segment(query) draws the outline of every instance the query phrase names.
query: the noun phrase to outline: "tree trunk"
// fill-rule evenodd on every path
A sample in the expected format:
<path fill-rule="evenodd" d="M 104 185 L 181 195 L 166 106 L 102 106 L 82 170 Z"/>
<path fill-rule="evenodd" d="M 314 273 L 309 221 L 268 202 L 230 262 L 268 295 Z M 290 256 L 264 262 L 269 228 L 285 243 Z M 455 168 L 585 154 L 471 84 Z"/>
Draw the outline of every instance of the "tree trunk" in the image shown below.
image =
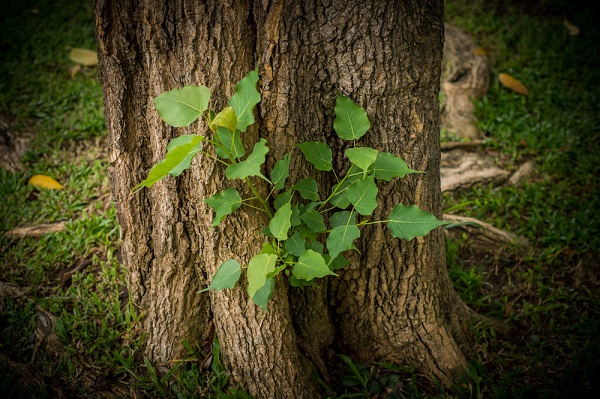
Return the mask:
<path fill-rule="evenodd" d="M 259 397 L 299 398 L 317 395 L 303 368 L 306 353 L 312 360 L 333 342 L 357 359 L 401 362 L 410 358 L 422 371 L 447 383 L 466 363 L 457 343 L 464 343 L 461 323 L 467 310 L 455 294 L 445 270 L 441 231 L 410 242 L 396 240 L 381 226 L 363 230 L 359 251 L 338 278 L 327 279 L 316 288 L 302 290 L 288 289 L 285 279 L 279 277 L 268 314 L 253 306 L 242 288 L 198 295 L 224 260 L 234 257 L 244 265 L 263 243 L 258 233 L 266 222 L 254 213 L 237 212 L 217 228 L 211 230 L 212 212 L 201 200 L 224 188 L 224 170 L 212 161 L 197 155 L 190 170 L 132 195 L 130 189 L 144 179 L 151 166 L 164 157 L 168 140 L 182 134 L 203 133 L 207 127 L 200 121 L 185 129 L 171 129 L 159 119 L 151 101 L 162 92 L 187 85 L 207 84 L 213 94 L 211 108 L 219 111 L 233 91 L 233 85 L 258 64 L 262 101 L 255 112 L 257 123 L 246 135 L 246 148 L 259 136 L 266 138 L 270 149 L 268 166 L 303 140 L 324 140 L 332 147 L 339 171 L 345 147 L 332 131 L 336 89 L 348 95 L 367 110 L 372 128 L 364 145 L 401 155 L 412 168 L 427 172 L 380 186 L 380 202 L 375 217 L 385 220 L 394 203 L 416 204 L 440 217 L 438 98 L 443 36 L 442 1 L 405 1 L 251 2 L 141 1 L 96 0 L 99 64 L 111 150 L 111 185 L 123 241 L 124 260 L 129 273 L 131 295 L 145 313 L 146 353 L 161 363 L 182 355 L 181 339 L 202 341 L 207 338 L 209 321 L 213 318 L 225 362 L 235 381 Z M 292 178 L 303 177 L 307 167 L 299 157 L 292 157 Z M 317 176 L 321 184 L 331 184 L 325 176 Z"/>

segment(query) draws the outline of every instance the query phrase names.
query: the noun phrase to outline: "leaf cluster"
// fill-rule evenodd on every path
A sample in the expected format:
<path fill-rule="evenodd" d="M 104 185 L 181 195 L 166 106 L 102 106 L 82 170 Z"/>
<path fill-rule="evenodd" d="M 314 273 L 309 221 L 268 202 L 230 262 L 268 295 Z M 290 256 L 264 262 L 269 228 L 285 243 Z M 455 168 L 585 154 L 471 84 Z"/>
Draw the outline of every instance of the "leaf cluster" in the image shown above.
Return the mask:
<path fill-rule="evenodd" d="M 346 251 L 357 250 L 353 242 L 360 237 L 361 226 L 384 222 L 394 237 L 408 240 L 425 235 L 443 223 L 432 215 L 414 206 L 396 205 L 386 220 L 369 220 L 377 206 L 378 181 L 388 181 L 418 172 L 409 168 L 404 160 L 394 154 L 359 145 L 358 140 L 370 130 L 370 122 L 364 109 L 346 96 L 339 94 L 336 100 L 334 130 L 338 137 L 351 142 L 352 146 L 344 152 L 350 164 L 344 176 L 338 176 L 332 168 L 332 151 L 326 143 L 317 141 L 296 144 L 302 155 L 315 169 L 315 173 L 331 172 L 337 182 L 329 191 L 319 186 L 315 178 L 311 177 L 289 182 L 291 158 L 300 155 L 293 149 L 276 162 L 267 177 L 263 172 L 266 157 L 269 151 L 266 140 L 261 137 L 248 155 L 241 136 L 254 121 L 253 109 L 262 99 L 257 89 L 258 75 L 256 68 L 239 82 L 227 106 L 216 114 L 208 109 L 210 90 L 204 86 L 189 86 L 163 93 L 154 100 L 155 108 L 164 121 L 174 127 L 187 126 L 200 117 L 205 119 L 210 130 L 204 135 L 186 135 L 175 138 L 168 144 L 166 158 L 153 166 L 145 180 L 135 187 L 134 191 L 151 186 L 168 175 L 177 176 L 190 167 L 193 157 L 200 153 L 226 166 L 225 175 L 230 180 L 239 179 L 247 184 L 254 196 L 245 198 L 234 188 L 227 188 L 205 199 L 206 204 L 216 212 L 211 226 L 216 227 L 228 216 L 242 207 L 265 213 L 269 218 L 269 223 L 261 232 L 267 237 L 263 248 L 244 267 L 236 260 L 230 259 L 221 264 L 210 285 L 202 291 L 235 288 L 244 268 L 248 284 L 247 293 L 254 303 L 266 310 L 274 288 L 277 274 L 285 273 L 291 286 L 298 287 L 314 285 L 314 279 L 332 275 L 350 263 L 345 256 Z M 270 187 L 269 193 L 264 199 L 253 186 L 256 178 L 264 180 Z M 214 152 L 207 152 L 205 144 L 214 146 Z"/>

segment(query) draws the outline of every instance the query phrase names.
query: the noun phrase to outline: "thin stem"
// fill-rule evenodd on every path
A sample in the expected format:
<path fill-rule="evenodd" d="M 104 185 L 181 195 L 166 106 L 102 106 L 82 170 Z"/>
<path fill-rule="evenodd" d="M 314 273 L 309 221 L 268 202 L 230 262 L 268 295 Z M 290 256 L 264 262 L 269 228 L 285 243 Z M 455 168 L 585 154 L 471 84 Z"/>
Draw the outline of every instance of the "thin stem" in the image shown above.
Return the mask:
<path fill-rule="evenodd" d="M 231 165 L 222 160 L 217 157 L 213 156 L 213 155 L 208 153 L 204 151 L 201 151 L 202 154 L 207 156 L 212 159 L 221 163 L 227 166 Z"/>
<path fill-rule="evenodd" d="M 373 224 L 386 223 L 392 220 L 378 220 L 380 221 L 375 221 L 369 222 L 365 221 L 361 221 L 357 226 L 371 225 Z"/>
<path fill-rule="evenodd" d="M 261 202 L 265 211 L 269 216 L 271 218 L 273 218 L 273 214 L 270 210 L 268 205 L 262 197 L 258 192 L 248 177 L 244 178 L 244 179 L 247 184 L 253 192 L 258 200 Z"/>
<path fill-rule="evenodd" d="M 257 207 L 253 205 L 251 205 L 247 203 L 243 202 L 243 205 L 257 210 L 262 212 L 266 212 L 263 208 Z M 246 201 L 245 199 L 244 201 Z"/>
<path fill-rule="evenodd" d="M 322 210 L 325 204 L 329 202 L 334 196 L 346 190 L 347 188 L 346 186 L 342 191 L 337 191 L 341 184 L 350 177 L 356 175 L 350 173 L 354 167 L 354 165 L 352 165 L 342 180 L 338 183 L 337 184 L 335 190 L 331 193 L 327 199 L 323 201 L 317 211 L 322 213 Z"/>

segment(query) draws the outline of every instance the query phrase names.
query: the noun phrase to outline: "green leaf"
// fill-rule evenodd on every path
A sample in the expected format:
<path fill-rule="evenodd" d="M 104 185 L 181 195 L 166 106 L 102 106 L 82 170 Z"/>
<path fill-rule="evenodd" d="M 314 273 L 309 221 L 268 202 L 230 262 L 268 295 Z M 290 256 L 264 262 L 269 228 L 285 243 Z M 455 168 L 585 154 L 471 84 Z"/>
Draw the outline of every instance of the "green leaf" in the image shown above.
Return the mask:
<path fill-rule="evenodd" d="M 295 278 L 309 281 L 315 278 L 321 278 L 327 275 L 337 275 L 331 271 L 327 265 L 322 255 L 310 249 L 308 249 L 300 256 L 293 269 L 292 273 Z"/>
<path fill-rule="evenodd" d="M 299 231 L 296 231 L 289 239 L 285 241 L 284 247 L 286 251 L 295 256 L 299 257 L 305 250 L 306 239 L 303 236 Z"/>
<path fill-rule="evenodd" d="M 181 89 L 176 89 L 163 93 L 154 99 L 154 106 L 161 118 L 168 124 L 174 127 L 181 127 L 190 125 L 195 120 L 208 108 L 208 104 L 210 97 L 210 90 L 204 86 L 186 86 Z"/>
<path fill-rule="evenodd" d="M 247 268 L 248 288 L 249 297 L 253 299 L 257 291 L 265 284 L 268 274 L 274 271 L 277 258 L 277 255 L 271 254 L 258 254 L 251 258 Z"/>
<path fill-rule="evenodd" d="M 333 214 L 330 218 L 329 222 L 332 229 L 340 226 L 352 224 L 356 224 L 356 218 L 357 212 L 355 211 L 349 212 L 351 211 L 341 211 Z"/>
<path fill-rule="evenodd" d="M 232 213 L 242 205 L 242 199 L 236 189 L 228 188 L 220 193 L 217 193 L 210 197 L 204 200 L 216 213 L 212 223 L 212 227 L 217 227 L 226 216 Z"/>
<path fill-rule="evenodd" d="M 241 274 L 241 267 L 239 263 L 233 259 L 229 259 L 221 264 L 218 270 L 213 277 L 210 286 L 200 291 L 200 292 L 204 292 L 210 290 L 221 290 L 225 288 L 233 289 L 235 285 L 239 279 Z"/>
<path fill-rule="evenodd" d="M 261 100 L 261 96 L 256 87 L 259 78 L 258 75 L 258 69 L 256 68 L 248 73 L 236 86 L 234 95 L 229 99 L 229 105 L 235 110 L 235 114 L 237 117 L 237 129 L 245 133 L 247 126 L 248 126 L 254 123 L 253 109 Z"/>
<path fill-rule="evenodd" d="M 305 249 L 310 249 L 321 254 L 323 254 L 324 250 L 324 246 L 321 242 L 317 241 L 307 241 L 305 245 Z"/>
<path fill-rule="evenodd" d="M 410 169 L 405 162 L 400 157 L 388 152 L 382 152 L 378 154 L 372 169 L 374 173 L 375 178 L 388 181 L 396 177 L 403 178 L 406 174 L 413 173 L 423 173 Z"/>
<path fill-rule="evenodd" d="M 328 171 L 332 169 L 332 152 L 330 148 L 325 143 L 321 142 L 305 142 L 298 145 L 307 161 L 314 165 L 317 170 Z"/>
<path fill-rule="evenodd" d="M 289 277 L 289 283 L 292 287 L 299 288 L 309 286 L 313 286 L 315 285 L 314 281 L 307 281 L 302 279 L 298 279 L 294 276 L 293 275 Z"/>
<path fill-rule="evenodd" d="M 144 187 L 150 187 L 168 174 L 174 173 L 181 174 L 181 168 L 186 165 L 186 161 L 190 156 L 193 157 L 198 151 L 198 145 L 205 137 L 198 135 L 193 135 L 190 141 L 185 144 L 177 145 L 168 150 L 165 159 L 159 162 L 152 167 L 146 179 L 132 189 L 133 193 Z"/>
<path fill-rule="evenodd" d="M 259 139 L 261 140 L 254 145 L 253 152 L 244 161 L 234 164 L 229 165 L 226 170 L 226 175 L 228 179 L 234 179 L 236 178 L 243 179 L 250 176 L 258 176 L 266 180 L 260 171 L 261 166 L 265 161 L 265 156 L 269 150 L 266 146 L 266 139 Z"/>
<path fill-rule="evenodd" d="M 219 126 L 217 130 L 217 135 L 221 144 L 216 146 L 215 147 L 216 152 L 219 157 L 233 160 L 244 156 L 246 152 L 241 139 L 239 131 L 237 130 L 233 132 L 222 126 Z"/>
<path fill-rule="evenodd" d="M 277 195 L 274 200 L 274 206 L 275 210 L 277 210 L 283 205 L 286 203 L 290 202 L 292 199 L 293 192 L 292 190 L 288 190 L 283 192 L 282 192 Z"/>
<path fill-rule="evenodd" d="M 432 230 L 446 223 L 439 220 L 433 215 L 428 212 L 420 210 L 417 206 L 405 206 L 401 204 L 397 204 L 392 211 L 389 216 L 387 224 L 393 236 L 397 238 L 401 238 L 407 240 L 411 240 L 416 237 L 426 235 Z"/>
<path fill-rule="evenodd" d="M 345 153 L 351 163 L 362 169 L 364 173 L 363 176 L 365 176 L 368 169 L 376 160 L 379 152 L 375 149 L 366 147 L 358 147 L 356 148 L 348 148 Z"/>
<path fill-rule="evenodd" d="M 301 224 L 302 223 L 299 217 L 300 213 L 300 211 L 298 205 L 293 205 L 292 208 L 292 213 L 291 222 L 293 227 L 295 227 Z"/>
<path fill-rule="evenodd" d="M 275 213 L 269 224 L 269 229 L 275 238 L 280 241 L 285 241 L 288 237 L 288 232 L 291 226 L 291 218 L 292 212 L 291 207 L 291 203 L 287 202 L 278 209 Z"/>
<path fill-rule="evenodd" d="M 289 177 L 289 168 L 291 156 L 291 152 L 285 155 L 282 160 L 277 161 L 274 166 L 271 172 L 271 178 L 272 182 L 276 189 L 280 190 L 284 187 L 286 179 Z"/>
<path fill-rule="evenodd" d="M 260 252 L 260 254 L 276 254 L 276 251 L 274 247 L 268 242 L 266 242 Z"/>
<path fill-rule="evenodd" d="M 334 206 L 341 209 L 345 209 L 350 205 L 350 201 L 346 198 L 345 192 L 340 192 L 331 198 L 329 202 Z"/>
<path fill-rule="evenodd" d="M 282 264 L 280 265 L 275 267 L 274 271 L 270 273 L 267 275 L 267 279 L 270 278 L 275 278 L 279 273 L 287 268 L 287 266 L 286 264 Z"/>
<path fill-rule="evenodd" d="M 273 236 L 270 231 L 268 226 L 267 226 L 261 230 L 261 233 L 268 236 L 269 237 L 273 237 Z"/>
<path fill-rule="evenodd" d="M 326 227 L 322 215 L 318 211 L 314 210 L 310 210 L 300 215 L 300 219 L 306 224 L 306 226 L 314 232 L 317 233 L 326 232 Z"/>
<path fill-rule="evenodd" d="M 353 204 L 356 211 L 362 215 L 371 215 L 377 206 L 377 196 L 378 190 L 373 176 L 367 176 L 365 179 L 356 181 L 356 182 L 349 186 L 345 193 L 347 198 Z"/>
<path fill-rule="evenodd" d="M 304 237 L 308 240 L 312 240 L 313 241 L 317 239 L 317 233 L 313 232 L 313 231 L 303 224 L 302 224 L 297 228 L 298 232 L 299 230 L 303 236 Z"/>
<path fill-rule="evenodd" d="M 232 132 L 235 132 L 236 130 L 237 123 L 235 111 L 232 107 L 226 107 L 221 111 L 210 121 L 209 126 L 214 133 L 218 127 L 223 127 Z"/>
<path fill-rule="evenodd" d="M 275 284 L 275 278 L 267 277 L 263 286 L 257 290 L 253 297 L 252 295 L 252 300 L 257 306 L 261 307 L 264 311 L 268 311 L 268 301 L 271 299 Z"/>
<path fill-rule="evenodd" d="M 301 196 L 305 199 L 313 201 L 318 201 L 319 198 L 317 182 L 312 178 L 308 178 L 306 179 L 302 179 L 297 182 L 293 187 L 295 189 L 299 191 Z"/>
<path fill-rule="evenodd" d="M 192 159 L 200 150 L 201 142 L 197 142 L 199 143 L 194 147 L 183 161 L 168 173 L 173 176 L 178 176 L 185 170 L 190 168 Z M 197 135 L 183 135 L 173 139 L 168 143 L 167 150 L 168 152 L 178 146 L 192 142 Z"/>
<path fill-rule="evenodd" d="M 332 229 L 326 241 L 327 248 L 330 255 L 334 259 L 337 255 L 344 251 L 348 250 L 352 248 L 353 242 L 356 238 L 360 237 L 360 232 L 357 226 L 352 224 L 348 224 Z"/>
<path fill-rule="evenodd" d="M 342 255 L 340 253 L 339 255 L 335 257 L 332 261 L 330 261 L 329 265 L 333 271 L 346 267 L 351 263 Z"/>
<path fill-rule="evenodd" d="M 370 123 L 367 114 L 363 108 L 352 101 L 350 98 L 341 94 L 337 96 L 335 110 L 336 117 L 334 121 L 334 129 L 339 137 L 346 140 L 356 140 L 364 135 L 370 127 Z"/>

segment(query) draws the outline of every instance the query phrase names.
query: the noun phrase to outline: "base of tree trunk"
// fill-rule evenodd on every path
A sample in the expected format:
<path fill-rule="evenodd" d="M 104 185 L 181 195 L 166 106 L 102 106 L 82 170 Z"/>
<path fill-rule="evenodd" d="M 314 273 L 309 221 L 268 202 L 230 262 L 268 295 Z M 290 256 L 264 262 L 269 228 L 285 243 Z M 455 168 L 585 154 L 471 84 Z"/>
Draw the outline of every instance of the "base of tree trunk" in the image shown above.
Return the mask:
<path fill-rule="evenodd" d="M 475 139 L 481 138 L 481 133 L 476 125 L 476 119 L 474 114 L 475 108 L 472 100 L 482 97 L 487 91 L 489 84 L 490 69 L 489 62 L 485 53 L 468 35 L 453 25 L 445 23 L 445 41 L 442 68 L 442 81 L 441 92 L 443 96 L 441 112 L 441 122 L 442 128 L 462 138 Z"/>

